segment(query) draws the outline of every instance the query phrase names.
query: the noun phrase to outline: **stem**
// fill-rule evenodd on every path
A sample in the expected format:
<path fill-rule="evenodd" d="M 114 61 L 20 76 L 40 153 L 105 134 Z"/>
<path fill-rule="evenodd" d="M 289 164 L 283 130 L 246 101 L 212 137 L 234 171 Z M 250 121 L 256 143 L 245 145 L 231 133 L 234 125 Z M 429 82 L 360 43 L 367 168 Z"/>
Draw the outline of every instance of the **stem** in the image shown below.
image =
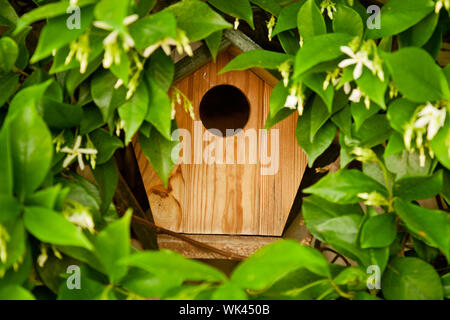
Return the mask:
<path fill-rule="evenodd" d="M 332 281 L 334 280 L 330 280 L 330 282 L 331 284 L 338 293 L 341 296 L 348 299 L 352 299 L 353 298 L 353 294 L 350 294 L 345 292 L 341 290 L 337 284 Z"/>

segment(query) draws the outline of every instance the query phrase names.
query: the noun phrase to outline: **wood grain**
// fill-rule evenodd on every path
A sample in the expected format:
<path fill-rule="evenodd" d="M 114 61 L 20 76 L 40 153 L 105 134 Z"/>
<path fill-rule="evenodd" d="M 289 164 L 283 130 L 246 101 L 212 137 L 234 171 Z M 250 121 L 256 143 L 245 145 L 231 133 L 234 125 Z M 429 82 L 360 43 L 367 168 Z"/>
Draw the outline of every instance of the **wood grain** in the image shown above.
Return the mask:
<path fill-rule="evenodd" d="M 219 249 L 246 257 L 252 254 L 257 250 L 264 246 L 276 241 L 283 239 L 279 237 L 244 236 L 214 235 L 186 235 L 193 239 L 213 246 Z M 160 249 L 169 249 L 178 252 L 184 256 L 189 258 L 204 259 L 228 259 L 214 252 L 203 250 L 202 249 L 191 245 L 179 239 L 174 238 L 168 235 L 157 235 L 158 245 Z"/>
<path fill-rule="evenodd" d="M 203 96 L 208 90 L 217 85 L 228 84 L 237 87 L 246 95 L 250 105 L 250 117 L 243 130 L 256 129 L 257 149 L 251 152 L 246 145 L 246 159 L 259 152 L 267 139 L 269 156 L 278 151 L 270 141 L 278 129 L 279 141 L 279 171 L 273 175 L 261 175 L 261 169 L 268 166 L 263 164 L 257 155 L 255 164 L 208 164 L 204 163 L 194 164 L 180 164 L 174 170 L 169 181 L 168 190 L 164 189 L 161 181 L 141 151 L 138 143 L 134 141 L 136 155 L 154 218 L 156 224 L 173 231 L 191 234 L 228 234 L 280 236 L 289 213 L 307 163 L 306 156 L 296 142 L 295 133 L 297 118 L 295 113 L 275 126 L 264 135 L 257 132 L 263 128 L 269 111 L 269 99 L 274 81 L 270 74 L 262 80 L 263 73 L 258 75 L 252 71 L 234 71 L 220 75 L 216 75 L 236 54 L 236 49 L 222 51 L 217 58 L 216 63 L 210 62 L 175 84 L 192 102 L 194 106 L 195 120 L 200 120 L 198 107 Z M 176 108 L 176 117 L 178 128 L 187 129 L 191 134 L 191 159 L 201 163 L 201 156 L 198 151 L 205 148 L 210 142 L 206 141 L 194 142 L 195 135 L 205 134 L 206 129 L 201 125 L 194 126 L 194 122 L 179 104 Z M 231 154 L 225 152 L 227 146 L 234 151 L 235 160 L 238 154 L 237 139 L 252 139 L 242 132 L 235 136 L 229 137 L 216 137 L 210 134 L 210 138 L 223 140 L 224 159 Z"/>

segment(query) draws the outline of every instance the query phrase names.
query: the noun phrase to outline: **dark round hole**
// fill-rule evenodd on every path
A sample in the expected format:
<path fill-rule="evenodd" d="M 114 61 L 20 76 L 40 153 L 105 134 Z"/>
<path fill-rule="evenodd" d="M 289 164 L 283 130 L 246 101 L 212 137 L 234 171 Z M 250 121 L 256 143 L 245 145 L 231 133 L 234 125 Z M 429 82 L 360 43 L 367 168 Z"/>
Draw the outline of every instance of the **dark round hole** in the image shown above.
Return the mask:
<path fill-rule="evenodd" d="M 201 120 L 205 128 L 212 133 L 215 134 L 215 132 L 209 129 L 217 129 L 221 131 L 223 137 L 226 135 L 226 129 L 231 129 L 235 130 L 243 128 L 246 124 L 249 118 L 250 110 L 249 102 L 243 92 L 237 88 L 231 85 L 218 85 L 206 92 L 201 101 L 199 111 Z"/>

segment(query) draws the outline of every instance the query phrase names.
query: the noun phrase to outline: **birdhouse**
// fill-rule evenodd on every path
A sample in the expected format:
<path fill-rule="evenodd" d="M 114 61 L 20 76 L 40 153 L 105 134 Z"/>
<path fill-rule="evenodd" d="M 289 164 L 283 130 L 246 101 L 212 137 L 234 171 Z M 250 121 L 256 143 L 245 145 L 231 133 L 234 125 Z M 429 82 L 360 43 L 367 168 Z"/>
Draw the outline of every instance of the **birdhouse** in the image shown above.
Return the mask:
<path fill-rule="evenodd" d="M 193 57 L 186 57 L 176 63 L 174 87 L 181 91 L 193 104 L 193 117 L 180 105 L 176 105 L 176 118 L 180 140 L 180 160 L 172 172 L 167 189 L 141 150 L 137 141 L 133 144 L 154 220 L 156 225 L 187 236 L 217 248 L 231 251 L 246 256 L 260 247 L 280 238 L 298 190 L 307 162 L 306 156 L 297 143 L 295 134 L 297 119 L 296 112 L 267 131 L 264 127 L 269 111 L 269 100 L 272 89 L 279 80 L 268 71 L 261 69 L 233 71 L 218 75 L 219 71 L 241 52 L 259 48 L 253 41 L 235 30 L 225 32 L 217 59 L 213 62 L 205 45 L 196 50 Z M 180 252 L 186 256 L 200 258 L 222 258 L 216 254 L 197 249 L 186 242 L 161 234 L 158 239 L 160 248 L 167 248 Z"/>

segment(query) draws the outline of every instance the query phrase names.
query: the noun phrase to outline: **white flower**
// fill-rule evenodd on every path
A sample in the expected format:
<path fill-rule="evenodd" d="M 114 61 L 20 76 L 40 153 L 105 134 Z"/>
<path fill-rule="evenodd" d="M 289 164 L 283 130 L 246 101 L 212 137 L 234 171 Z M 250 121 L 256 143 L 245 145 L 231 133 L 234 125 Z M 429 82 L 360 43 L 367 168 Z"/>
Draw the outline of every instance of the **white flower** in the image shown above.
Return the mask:
<path fill-rule="evenodd" d="M 269 21 L 268 21 L 266 25 L 268 30 L 268 38 L 270 42 L 272 38 L 273 27 L 274 29 L 275 23 L 275 17 L 273 16 L 272 15 Z"/>
<path fill-rule="evenodd" d="M 355 54 L 350 47 L 346 46 L 341 46 L 341 51 L 346 54 L 351 58 L 349 59 L 345 59 L 338 64 L 339 68 L 345 68 L 351 65 L 357 64 L 354 69 L 353 76 L 355 80 L 360 78 L 363 72 L 363 66 L 365 66 L 373 72 L 375 72 L 373 62 L 368 59 L 368 55 L 366 51 L 361 50 L 356 53 Z"/>
<path fill-rule="evenodd" d="M 356 103 L 359 103 L 362 97 L 364 97 L 364 103 L 366 107 L 366 109 L 370 109 L 370 98 L 363 93 L 359 88 L 354 88 L 348 100 Z M 344 90 L 346 90 L 345 87 Z"/>
<path fill-rule="evenodd" d="M 237 17 L 234 22 L 234 30 L 237 30 L 239 26 L 239 20 Z"/>
<path fill-rule="evenodd" d="M 83 154 L 94 155 L 98 153 L 99 152 L 95 149 L 91 148 L 80 148 L 82 140 L 82 136 L 77 136 L 74 146 L 71 148 L 67 147 L 61 148 L 61 152 L 65 153 L 69 153 L 68 154 L 63 163 L 63 168 L 66 168 L 76 157 L 78 160 L 78 162 L 81 170 L 84 170 Z"/>
<path fill-rule="evenodd" d="M 326 10 L 327 10 L 327 14 L 330 19 L 333 20 L 333 12 L 337 12 L 336 5 L 333 1 L 329 0 L 323 0 L 321 4 L 321 13 L 322 13 Z"/>
<path fill-rule="evenodd" d="M 419 129 L 422 128 L 427 127 L 427 139 L 432 140 L 439 130 L 444 124 L 446 116 L 446 112 L 445 108 L 439 109 L 434 106 L 430 103 L 426 103 L 428 104 L 418 113 L 418 118 L 416 121 L 414 126 Z"/>
<path fill-rule="evenodd" d="M 445 7 L 447 11 L 450 11 L 450 0 L 439 0 L 436 2 L 435 9 L 435 13 L 438 14 L 442 8 L 443 7 Z"/>
<path fill-rule="evenodd" d="M 350 93 L 352 88 L 351 89 L 351 84 L 349 82 L 345 82 L 343 86 L 345 94 L 349 95 L 348 94 Z"/>
<path fill-rule="evenodd" d="M 91 215 L 85 210 L 77 212 L 76 212 L 70 215 L 67 219 L 72 223 L 82 228 L 88 229 L 90 232 L 94 232 L 94 229 L 95 225 Z"/>
<path fill-rule="evenodd" d="M 286 100 L 284 106 L 285 107 L 291 109 L 297 109 L 298 99 L 296 95 L 289 95 Z"/>

